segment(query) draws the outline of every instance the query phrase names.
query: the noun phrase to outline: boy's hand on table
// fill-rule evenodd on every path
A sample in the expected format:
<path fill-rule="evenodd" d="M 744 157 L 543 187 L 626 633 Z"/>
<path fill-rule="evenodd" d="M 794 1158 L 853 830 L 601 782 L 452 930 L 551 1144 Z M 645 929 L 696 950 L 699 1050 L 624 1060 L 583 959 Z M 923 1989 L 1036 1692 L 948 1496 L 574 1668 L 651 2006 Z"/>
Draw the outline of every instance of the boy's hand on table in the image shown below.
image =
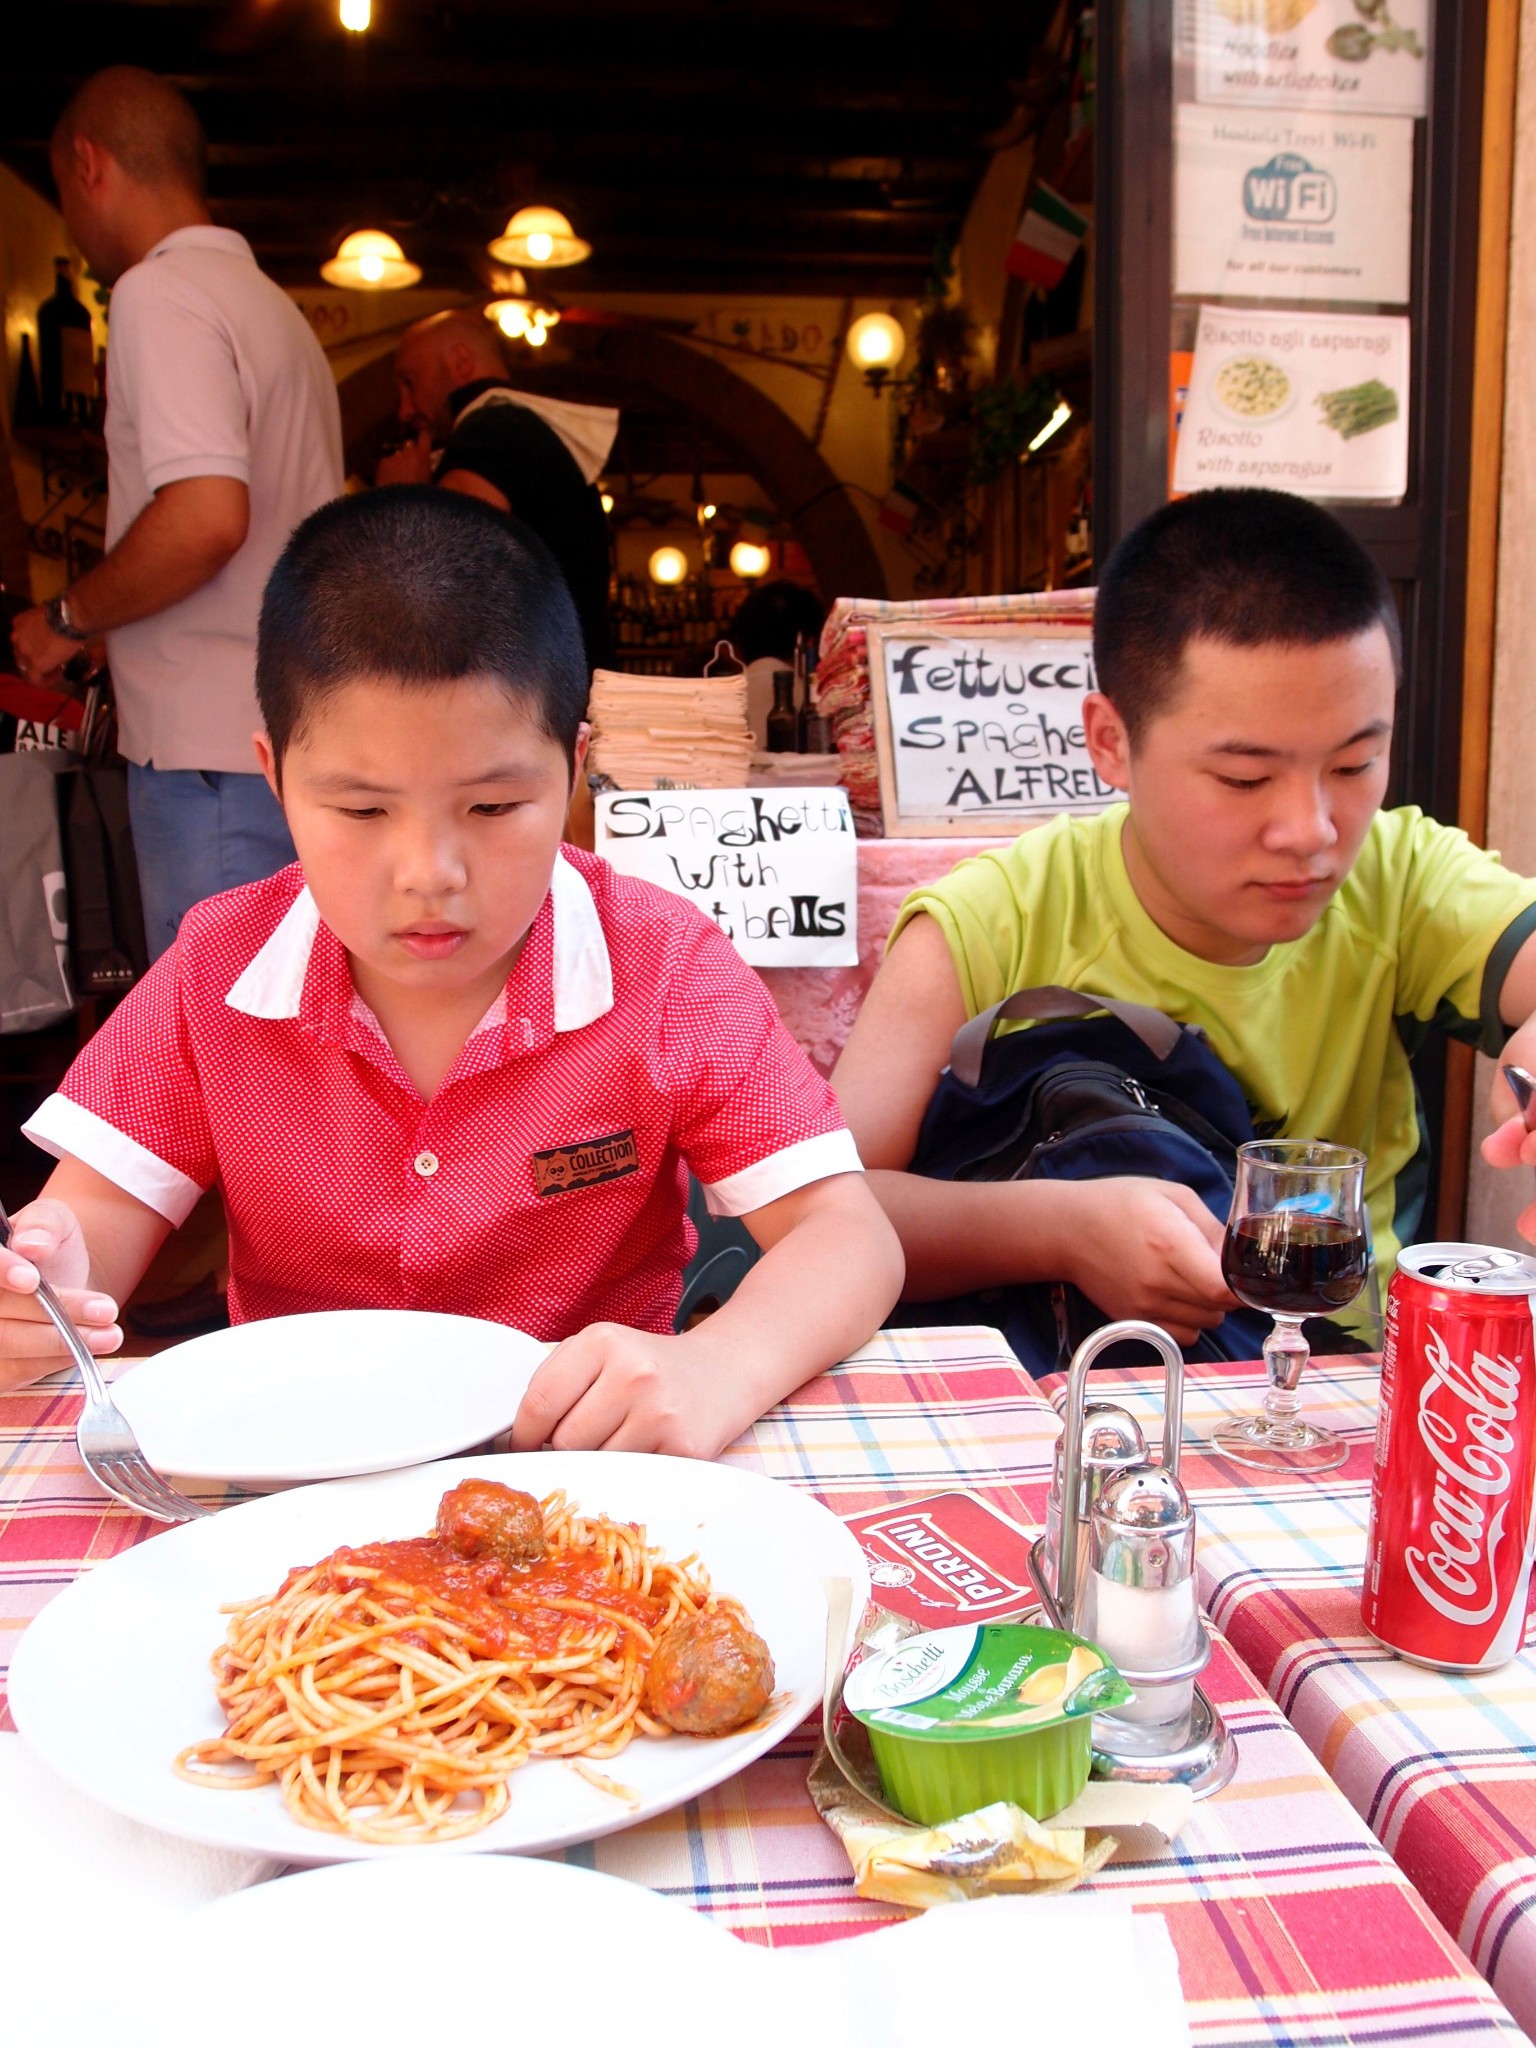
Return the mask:
<path fill-rule="evenodd" d="M 1237 1303 L 1224 1281 L 1219 1260 L 1224 1228 L 1194 1192 L 1180 1184 L 1139 1177 L 1120 1177 L 1086 1182 L 1053 1183 L 1053 1192 L 1062 1196 L 1069 1251 L 1063 1263 L 1065 1276 L 1111 1319 L 1145 1319 L 1164 1327 L 1181 1346 L 1195 1342 L 1203 1330 L 1214 1328 Z"/>
<path fill-rule="evenodd" d="M 63 1340 L 35 1300 L 40 1273 L 48 1279 L 92 1352 L 99 1356 L 114 1353 L 124 1341 L 113 1300 L 89 1286 L 90 1261 L 80 1226 L 70 1207 L 46 1197 L 25 1206 L 12 1217 L 12 1247 L 0 1249 L 0 1388 L 16 1387 L 57 1370 L 69 1358 Z"/>
<path fill-rule="evenodd" d="M 537 1370 L 524 1396 L 510 1436 L 513 1449 L 594 1449 L 640 1451 L 711 1459 L 745 1424 L 728 1411 L 733 1376 L 708 1339 L 707 1324 L 685 1336 L 659 1335 L 611 1323 L 596 1323 L 561 1343 Z"/>

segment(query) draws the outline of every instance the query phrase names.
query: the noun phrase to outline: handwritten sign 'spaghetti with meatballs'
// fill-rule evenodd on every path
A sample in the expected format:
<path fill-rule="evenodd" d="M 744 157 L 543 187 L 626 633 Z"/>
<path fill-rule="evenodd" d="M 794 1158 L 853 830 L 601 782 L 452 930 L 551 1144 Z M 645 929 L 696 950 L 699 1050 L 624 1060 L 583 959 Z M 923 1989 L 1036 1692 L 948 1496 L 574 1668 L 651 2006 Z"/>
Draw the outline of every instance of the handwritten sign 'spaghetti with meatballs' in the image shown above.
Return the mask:
<path fill-rule="evenodd" d="M 857 964 L 857 860 L 855 832 L 846 794 L 840 787 L 610 792 L 597 797 L 595 849 L 622 873 L 648 880 L 690 900 L 730 938 L 745 961 L 754 966 L 845 966 Z"/>
<path fill-rule="evenodd" d="M 885 829 L 888 836 L 1008 835 L 1064 811 L 1093 814 L 1116 799 L 1117 792 L 1098 778 L 1087 753 L 1081 706 L 1095 685 L 1089 627 L 986 627 L 974 632 L 870 627 L 868 645 Z"/>

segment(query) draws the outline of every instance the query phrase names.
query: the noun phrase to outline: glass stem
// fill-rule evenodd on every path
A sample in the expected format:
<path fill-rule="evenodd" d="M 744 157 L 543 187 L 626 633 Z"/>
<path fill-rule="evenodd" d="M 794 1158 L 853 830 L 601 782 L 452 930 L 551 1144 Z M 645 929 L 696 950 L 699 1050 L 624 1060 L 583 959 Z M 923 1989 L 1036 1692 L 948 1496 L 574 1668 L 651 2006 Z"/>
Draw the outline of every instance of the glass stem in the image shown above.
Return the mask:
<path fill-rule="evenodd" d="M 1270 1382 L 1264 1398 L 1264 1413 L 1268 1426 L 1266 1433 L 1269 1442 L 1281 1448 L 1306 1441 L 1309 1433 L 1306 1425 L 1299 1421 L 1300 1399 L 1298 1390 L 1302 1372 L 1310 1356 L 1310 1345 L 1302 1330 L 1302 1318 L 1278 1316 L 1262 1350 Z"/>

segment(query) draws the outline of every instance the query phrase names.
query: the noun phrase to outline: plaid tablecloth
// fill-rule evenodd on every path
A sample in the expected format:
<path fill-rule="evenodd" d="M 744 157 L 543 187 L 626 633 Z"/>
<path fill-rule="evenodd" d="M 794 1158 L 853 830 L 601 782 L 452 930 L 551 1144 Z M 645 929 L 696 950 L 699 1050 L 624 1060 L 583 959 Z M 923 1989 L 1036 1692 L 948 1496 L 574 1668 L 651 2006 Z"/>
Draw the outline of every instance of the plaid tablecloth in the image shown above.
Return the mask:
<path fill-rule="evenodd" d="M 1479 2043 L 1522 2039 L 1508 2012 L 1447 1938 L 1393 1861 L 1338 1793 L 1249 1670 L 1221 1646 L 1207 1678 L 1242 1746 L 1238 1776 L 1222 1795 L 1203 1803 L 1179 1843 L 1158 1856 L 1110 1865 L 1095 1886 L 1165 1914 L 1176 1944 L 1197 2048 L 1279 2041 L 1289 2048 L 1349 2048 L 1396 2042 Z M 968 1487 L 1021 1522 L 1038 1519 L 1055 1422 L 992 1331 L 889 1334 L 770 1414 L 728 1457 L 813 1492 L 842 1514 L 952 1487 Z M 816 1817 L 803 1784 L 814 1738 L 806 1727 L 736 1778 L 676 1812 L 565 1854 L 680 1899 L 760 1944 L 827 1940 L 896 1917 L 895 1909 L 856 1900 L 842 1849 Z M 0 1654 L 5 1655 L 30 1616 L 83 1568 L 153 1534 L 151 1526 L 101 1499 L 77 1463 L 71 1438 L 78 1398 L 48 1386 L 0 1397 Z"/>
<path fill-rule="evenodd" d="M 1374 1358 L 1314 1361 L 1303 1380 L 1306 1413 L 1349 1439 L 1350 1460 L 1332 1473 L 1279 1481 L 1200 1450 L 1221 1416 L 1252 1411 L 1263 1399 L 1263 1368 L 1232 1364 L 1192 1368 L 1186 1400 L 1183 1473 L 1199 1508 L 1201 1596 L 1230 1641 L 1331 1777 L 1528 2032 L 1536 2031 L 1536 1641 L 1502 1671 L 1466 1676 L 1430 1671 L 1390 1655 L 1364 1632 L 1360 1607 L 1379 1370 Z M 1136 1376 L 1095 1373 L 1094 1391 L 1102 1394 L 1111 1377 L 1127 1389 Z M 1155 1404 L 1144 1394 L 1126 1403 L 1145 1419 Z"/>

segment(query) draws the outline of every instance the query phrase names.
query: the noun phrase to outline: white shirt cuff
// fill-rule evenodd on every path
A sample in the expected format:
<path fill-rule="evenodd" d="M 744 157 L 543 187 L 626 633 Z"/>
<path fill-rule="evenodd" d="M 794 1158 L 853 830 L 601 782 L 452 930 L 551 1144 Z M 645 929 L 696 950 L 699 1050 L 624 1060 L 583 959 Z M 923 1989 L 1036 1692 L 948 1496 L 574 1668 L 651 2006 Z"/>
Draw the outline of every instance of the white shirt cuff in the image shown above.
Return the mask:
<path fill-rule="evenodd" d="M 179 1228 L 205 1191 L 199 1184 L 100 1117 L 60 1093 L 51 1095 L 23 1127 L 23 1133 L 51 1156 L 76 1158 Z"/>
<path fill-rule="evenodd" d="M 802 1187 L 828 1177 L 864 1170 L 851 1134 L 845 1129 L 823 1134 L 786 1147 L 718 1183 L 703 1185 L 706 1204 L 711 1215 L 738 1216 L 750 1213 Z"/>
<path fill-rule="evenodd" d="M 146 486 L 154 493 L 170 484 L 202 477 L 227 477 L 250 486 L 250 464 L 248 458 L 232 454 L 173 456 L 147 466 L 144 473 Z"/>

